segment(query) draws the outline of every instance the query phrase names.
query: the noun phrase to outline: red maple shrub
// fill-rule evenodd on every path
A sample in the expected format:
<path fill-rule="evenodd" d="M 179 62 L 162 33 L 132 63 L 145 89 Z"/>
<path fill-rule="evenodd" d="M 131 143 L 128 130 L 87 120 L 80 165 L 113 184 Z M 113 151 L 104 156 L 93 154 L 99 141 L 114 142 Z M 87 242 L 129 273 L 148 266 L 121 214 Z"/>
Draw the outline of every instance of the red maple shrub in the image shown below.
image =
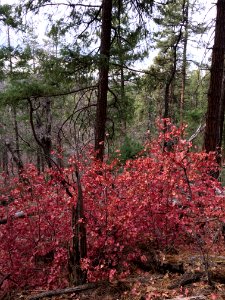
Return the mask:
<path fill-rule="evenodd" d="M 210 175 L 212 170 L 217 168 L 213 153 L 194 152 L 191 144 L 182 138 L 181 130 L 167 122 L 167 131 L 162 127 L 157 139 L 146 144 L 144 151 L 135 160 L 128 160 L 123 166 L 118 159 L 110 163 L 100 163 L 91 158 L 81 159 L 70 158 L 68 168 L 48 170 L 42 174 L 38 174 L 34 166 L 28 165 L 21 178 L 8 179 L 7 186 L 2 176 L 0 201 L 9 204 L 0 206 L 0 220 L 6 219 L 5 224 L 1 224 L 0 239 L 0 275 L 10 274 L 10 280 L 5 280 L 2 285 L 5 289 L 15 285 L 22 287 L 29 286 L 47 288 L 62 287 L 68 285 L 68 253 L 73 235 L 71 227 L 71 209 L 77 200 L 77 185 L 74 176 L 75 165 L 79 167 L 84 200 L 85 218 L 77 222 L 85 222 L 87 233 L 88 257 L 82 260 L 82 267 L 87 270 L 88 280 L 93 281 L 116 276 L 127 276 L 132 264 L 139 257 L 144 263 L 146 258 L 143 254 L 140 245 L 152 243 L 159 249 L 164 250 L 169 247 L 182 248 L 192 248 L 197 247 L 211 249 L 214 245 L 223 247 L 222 227 L 225 220 L 224 211 L 224 191 L 219 182 Z"/>

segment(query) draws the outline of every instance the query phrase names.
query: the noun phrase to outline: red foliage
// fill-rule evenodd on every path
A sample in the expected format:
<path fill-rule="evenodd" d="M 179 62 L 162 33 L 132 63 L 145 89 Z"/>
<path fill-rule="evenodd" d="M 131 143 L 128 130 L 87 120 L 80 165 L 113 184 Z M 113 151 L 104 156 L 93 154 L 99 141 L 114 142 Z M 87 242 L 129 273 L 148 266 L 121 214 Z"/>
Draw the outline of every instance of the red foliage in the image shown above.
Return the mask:
<path fill-rule="evenodd" d="M 109 163 L 100 163 L 90 159 L 81 163 L 74 159 L 70 159 L 68 168 L 57 170 L 49 170 L 39 175 L 34 166 L 29 165 L 21 178 L 8 179 L 7 185 L 4 184 L 6 178 L 3 178 L 1 188 L 1 201 L 14 200 L 8 205 L 0 207 L 0 219 L 7 218 L 7 223 L 0 225 L 0 274 L 11 274 L 12 281 L 8 280 L 4 282 L 4 289 L 13 285 L 51 288 L 56 287 L 62 287 L 68 284 L 68 271 L 67 267 L 68 251 L 72 237 L 71 220 L 71 207 L 76 204 L 77 194 L 76 180 L 73 179 L 74 164 L 79 165 L 81 177 L 85 210 L 85 220 L 78 220 L 86 223 L 88 248 L 88 257 L 82 261 L 82 265 L 88 272 L 88 279 L 92 281 L 104 278 L 113 278 L 116 274 L 120 276 L 126 276 L 130 269 L 131 262 L 138 256 L 142 259 L 146 259 L 140 249 L 141 244 L 154 243 L 160 250 L 172 246 L 178 248 L 183 246 L 190 247 L 211 248 L 217 241 L 216 248 L 223 243 L 221 227 L 225 218 L 223 209 L 224 191 L 219 182 L 209 175 L 217 168 L 213 153 L 207 154 L 203 152 L 196 153 L 192 151 L 191 144 L 181 138 L 181 130 L 168 123 L 170 128 L 166 133 L 162 130 L 157 139 L 147 144 L 144 151 L 136 159 L 127 161 L 125 165 L 121 165 L 118 160 Z M 69 197 L 66 191 L 66 185 L 73 197 Z M 19 212 L 24 214 L 22 218 L 17 217 Z"/>

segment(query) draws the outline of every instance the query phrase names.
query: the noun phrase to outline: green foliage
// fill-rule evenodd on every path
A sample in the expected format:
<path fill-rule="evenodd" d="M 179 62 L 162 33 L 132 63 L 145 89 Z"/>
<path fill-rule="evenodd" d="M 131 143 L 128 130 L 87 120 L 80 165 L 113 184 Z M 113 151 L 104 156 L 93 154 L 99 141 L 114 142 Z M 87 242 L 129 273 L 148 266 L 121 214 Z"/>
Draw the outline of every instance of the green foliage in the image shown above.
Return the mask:
<path fill-rule="evenodd" d="M 194 108 L 196 109 L 192 109 L 186 112 L 186 118 L 188 122 L 188 123 L 192 123 L 191 122 L 196 124 L 200 123 L 200 122 L 202 118 L 203 113 L 203 109 L 199 108 Z"/>
<path fill-rule="evenodd" d="M 19 102 L 22 100 L 28 99 L 31 97 L 37 98 L 40 97 L 48 96 L 49 94 L 53 94 L 55 89 L 51 88 L 42 81 L 33 80 L 29 79 L 30 80 L 13 81 L 9 84 L 5 90 L 1 93 L 1 104 L 5 105 L 8 104 L 14 104 Z"/>
<path fill-rule="evenodd" d="M 22 139 L 27 141 L 36 149 L 28 123 L 29 111 L 27 104 L 23 99 L 55 95 L 61 95 L 52 99 L 52 135 L 53 145 L 59 139 L 62 146 L 73 147 L 93 140 L 95 111 L 98 94 L 97 89 L 88 89 L 97 86 L 99 66 L 105 62 L 99 54 L 100 27 L 102 15 L 100 5 L 90 5 L 84 1 L 73 0 L 73 3 L 48 0 L 27 0 L 21 2 L 14 12 L 14 6 L 4 5 L 0 6 L 0 18 L 3 32 L 9 33 L 8 45 L 6 36 L 4 44 L 0 46 L 0 72 L 1 88 L 5 89 L 1 94 L 1 112 L 5 111 L 5 117 L 6 121 L 11 118 L 10 132 L 4 134 L 14 136 L 11 106 L 16 106 L 20 134 L 19 143 L 23 143 Z M 180 112 L 180 105 L 183 39 L 185 39 L 184 32 L 177 48 L 176 59 L 174 57 L 174 51 L 179 33 L 184 29 L 185 24 L 182 12 L 182 4 L 188 4 L 193 5 L 192 1 L 183 0 L 171 1 L 162 1 L 145 0 L 141 1 L 113 1 L 112 36 L 110 54 L 110 65 L 107 120 L 107 126 L 109 153 L 113 153 L 113 148 L 120 148 L 122 161 L 132 158 L 143 148 L 140 143 L 145 135 L 146 131 L 150 130 L 151 138 L 156 134 L 155 120 L 163 115 L 165 99 L 165 87 L 171 76 L 174 65 L 176 64 L 176 73 L 170 87 L 169 99 L 171 107 L 173 121 L 179 124 Z M 186 59 L 187 75 L 186 80 L 183 121 L 188 124 L 188 134 L 192 134 L 202 121 L 207 101 L 208 75 L 204 76 L 197 71 L 188 71 L 189 65 Z M 35 24 L 26 23 L 26 30 L 17 34 L 20 39 L 18 45 L 13 33 L 13 28 L 20 27 L 20 18 L 15 18 L 15 11 L 20 17 L 28 12 L 32 15 L 41 13 L 48 23 L 45 34 L 44 45 L 40 44 L 39 36 L 35 30 Z M 137 63 L 147 57 L 152 46 L 159 51 L 146 75 L 134 70 L 140 67 Z M 188 22 L 188 33 L 192 40 L 194 34 L 202 34 L 206 28 Z M 148 24 L 154 29 L 150 20 L 151 16 L 155 22 L 157 32 L 149 38 Z M 33 101 L 36 117 L 42 109 L 37 105 L 40 99 Z M 27 148 L 22 155 L 26 158 Z M 192 17 L 192 9 L 188 17 Z M 79 91 L 68 95 L 72 91 Z"/>
<path fill-rule="evenodd" d="M 143 149 L 143 147 L 140 143 L 128 136 L 126 136 L 124 142 L 120 148 L 120 154 L 119 158 L 122 163 L 124 163 L 129 159 L 135 159 L 135 158 L 139 152 L 140 153 Z"/>
<path fill-rule="evenodd" d="M 13 28 L 17 28 L 21 23 L 21 20 L 19 18 L 15 18 L 13 10 L 13 6 L 12 5 L 4 4 L 5 5 L 0 5 L 0 20 L 3 24 Z"/>

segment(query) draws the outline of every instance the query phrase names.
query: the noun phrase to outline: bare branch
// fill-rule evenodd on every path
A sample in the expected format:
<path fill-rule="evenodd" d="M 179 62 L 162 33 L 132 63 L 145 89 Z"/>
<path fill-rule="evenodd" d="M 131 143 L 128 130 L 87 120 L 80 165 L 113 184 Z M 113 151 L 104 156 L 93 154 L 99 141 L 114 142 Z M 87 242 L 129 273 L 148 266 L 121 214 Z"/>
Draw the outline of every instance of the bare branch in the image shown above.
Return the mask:
<path fill-rule="evenodd" d="M 203 126 L 201 123 L 199 126 L 196 130 L 194 134 L 192 134 L 190 138 L 187 140 L 190 142 L 192 142 L 198 135 L 199 134 L 205 130 L 206 125 L 204 122 Z"/>
<path fill-rule="evenodd" d="M 98 86 L 96 85 L 94 85 L 92 86 L 79 88 L 74 90 L 62 92 L 57 93 L 53 94 L 43 95 L 34 95 L 35 98 L 39 98 L 54 97 L 64 96 L 74 94 L 85 90 L 89 91 L 87 90 L 92 90 L 97 88 Z"/>

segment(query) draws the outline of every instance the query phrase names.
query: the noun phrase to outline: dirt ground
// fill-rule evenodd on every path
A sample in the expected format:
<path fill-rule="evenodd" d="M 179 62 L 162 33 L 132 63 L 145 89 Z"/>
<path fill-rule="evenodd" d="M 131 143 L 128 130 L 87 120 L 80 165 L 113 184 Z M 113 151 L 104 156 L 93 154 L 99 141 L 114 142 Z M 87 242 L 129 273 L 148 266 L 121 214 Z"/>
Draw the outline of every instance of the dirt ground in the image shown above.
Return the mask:
<path fill-rule="evenodd" d="M 202 300 L 206 299 L 219 300 L 225 299 L 225 255 L 210 255 L 208 259 L 209 269 L 206 268 L 200 255 L 182 254 L 184 255 L 165 255 L 162 259 L 164 265 L 175 266 L 175 268 L 169 268 L 162 273 L 150 271 L 147 272 L 137 268 L 134 273 L 127 278 L 122 280 L 116 280 L 112 282 L 105 282 L 95 287 L 77 292 L 72 292 L 55 296 L 47 297 L 41 297 L 43 291 L 36 291 L 29 290 L 6 296 L 0 300 L 35 300 L 39 299 L 50 300 L 64 300 L 68 299 L 79 300 L 86 300 L 90 299 L 97 300 L 149 300 L 153 299 L 158 300 L 166 299 L 187 300 Z M 183 272 L 176 272 L 176 265 L 182 266 Z M 209 278 L 211 282 L 209 286 Z"/>

